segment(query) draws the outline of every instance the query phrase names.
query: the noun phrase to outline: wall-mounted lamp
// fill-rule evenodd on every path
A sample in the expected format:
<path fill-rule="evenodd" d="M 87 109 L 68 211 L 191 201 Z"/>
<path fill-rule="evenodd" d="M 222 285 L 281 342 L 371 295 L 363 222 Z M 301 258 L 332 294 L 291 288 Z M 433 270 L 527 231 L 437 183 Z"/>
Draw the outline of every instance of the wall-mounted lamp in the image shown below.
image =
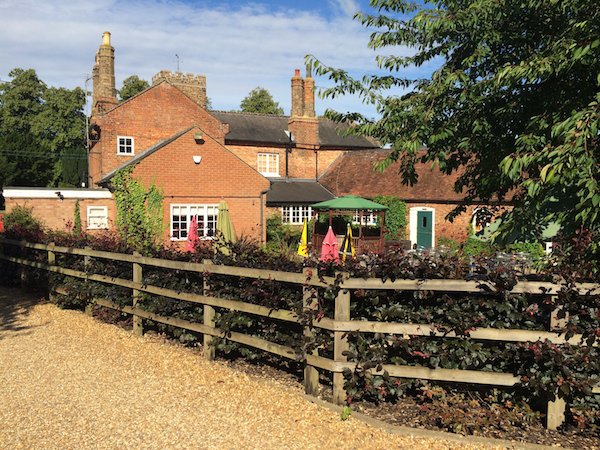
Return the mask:
<path fill-rule="evenodd" d="M 60 200 L 63 200 L 64 198 L 63 194 L 59 191 L 56 191 L 55 193 Z"/>
<path fill-rule="evenodd" d="M 202 160 L 202 156 L 198 155 L 194 155 L 193 158 L 193 160 L 196 165 L 200 164 L 201 160 Z"/>
<path fill-rule="evenodd" d="M 194 132 L 194 138 L 197 144 L 202 144 L 205 142 L 203 136 L 204 135 L 200 132 L 196 132 L 195 134 Z"/>

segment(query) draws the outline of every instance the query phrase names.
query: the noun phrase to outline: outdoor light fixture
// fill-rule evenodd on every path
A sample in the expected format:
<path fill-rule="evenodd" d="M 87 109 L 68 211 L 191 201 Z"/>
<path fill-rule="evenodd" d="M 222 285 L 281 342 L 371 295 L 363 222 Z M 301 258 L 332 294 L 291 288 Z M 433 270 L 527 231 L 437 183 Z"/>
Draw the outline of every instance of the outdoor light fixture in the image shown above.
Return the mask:
<path fill-rule="evenodd" d="M 194 134 L 194 138 L 197 144 L 203 144 L 204 142 L 203 134 L 201 132 L 197 132 Z"/>
<path fill-rule="evenodd" d="M 193 160 L 196 165 L 200 164 L 201 160 L 202 160 L 202 156 L 198 155 L 194 155 L 193 158 Z"/>

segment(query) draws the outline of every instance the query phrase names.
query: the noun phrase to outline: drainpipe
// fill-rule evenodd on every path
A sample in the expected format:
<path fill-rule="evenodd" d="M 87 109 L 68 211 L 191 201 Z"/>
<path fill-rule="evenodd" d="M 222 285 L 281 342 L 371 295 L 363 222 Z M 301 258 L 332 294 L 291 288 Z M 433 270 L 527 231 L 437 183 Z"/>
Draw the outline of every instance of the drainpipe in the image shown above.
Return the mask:
<path fill-rule="evenodd" d="M 260 239 L 262 245 L 266 244 L 266 230 L 264 224 L 264 218 L 263 197 L 269 190 L 268 188 L 267 190 L 261 191 L 259 195 L 260 220 L 260 228 L 261 234 Z"/>
<path fill-rule="evenodd" d="M 292 151 L 293 138 L 293 134 L 292 132 L 288 130 L 284 130 L 284 131 L 288 138 L 288 142 L 286 142 L 285 155 L 285 178 L 287 182 L 289 178 L 289 155 Z"/>

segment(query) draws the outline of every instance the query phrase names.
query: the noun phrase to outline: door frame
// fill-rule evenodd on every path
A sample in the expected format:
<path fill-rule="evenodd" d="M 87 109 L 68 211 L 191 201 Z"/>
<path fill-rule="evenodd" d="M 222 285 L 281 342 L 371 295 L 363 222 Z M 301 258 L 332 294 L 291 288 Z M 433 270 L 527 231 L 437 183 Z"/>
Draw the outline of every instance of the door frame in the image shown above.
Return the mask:
<path fill-rule="evenodd" d="M 411 207 L 409 211 L 409 235 L 412 249 L 417 242 L 417 220 L 418 212 L 421 211 L 432 212 L 432 247 L 430 248 L 435 248 L 436 244 L 436 233 L 435 208 L 421 206 L 417 207 Z"/>

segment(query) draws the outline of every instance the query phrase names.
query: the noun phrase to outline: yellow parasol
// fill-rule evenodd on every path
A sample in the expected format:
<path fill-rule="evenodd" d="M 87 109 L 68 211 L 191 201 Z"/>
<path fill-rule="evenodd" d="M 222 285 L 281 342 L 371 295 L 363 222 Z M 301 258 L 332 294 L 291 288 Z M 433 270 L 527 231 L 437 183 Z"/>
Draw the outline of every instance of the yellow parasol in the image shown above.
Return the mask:
<path fill-rule="evenodd" d="M 303 229 L 299 246 L 297 251 L 298 255 L 305 257 L 309 257 L 308 246 L 308 224 L 306 220 L 304 220 Z"/>

